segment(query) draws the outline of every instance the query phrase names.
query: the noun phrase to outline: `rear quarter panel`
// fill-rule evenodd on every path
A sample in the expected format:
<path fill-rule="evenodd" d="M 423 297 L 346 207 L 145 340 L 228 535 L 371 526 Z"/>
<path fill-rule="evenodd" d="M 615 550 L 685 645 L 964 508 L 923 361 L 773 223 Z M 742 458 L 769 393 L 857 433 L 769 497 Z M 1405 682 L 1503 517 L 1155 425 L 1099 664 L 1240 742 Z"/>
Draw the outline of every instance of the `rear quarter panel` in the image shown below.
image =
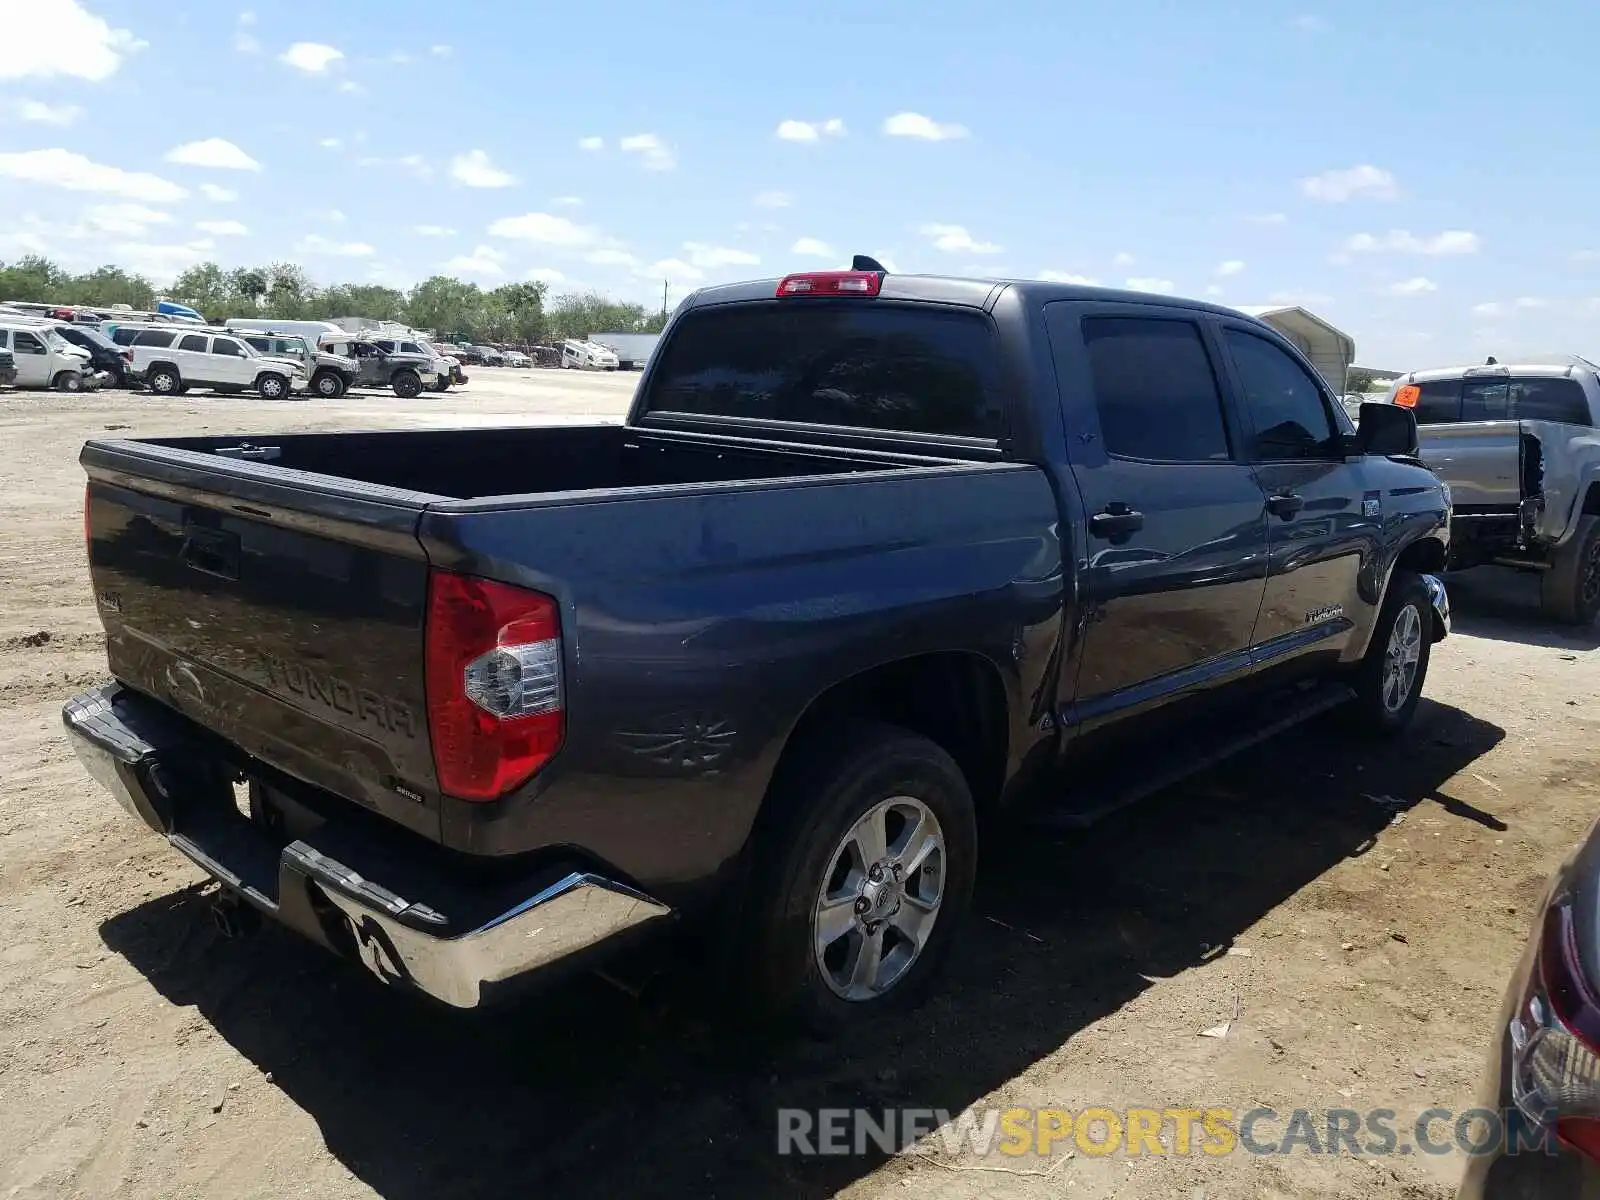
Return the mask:
<path fill-rule="evenodd" d="M 568 740 L 554 762 L 522 791 L 494 804 L 444 810 L 445 840 L 473 853 L 498 854 L 563 843 L 581 846 L 666 898 L 680 885 L 709 878 L 743 847 L 786 738 L 811 702 L 833 685 L 878 665 L 935 651 L 970 651 L 993 663 L 1005 680 L 1012 717 L 1012 758 L 1023 752 L 1030 699 L 1039 692 L 1059 632 L 1062 585 L 1056 502 L 1044 473 L 1027 466 L 973 465 L 658 491 L 613 491 L 588 503 L 577 493 L 499 509 L 490 501 L 434 507 L 418 531 L 432 563 L 549 592 L 561 602 L 567 692 Z"/>
<path fill-rule="evenodd" d="M 1514 510 L 1522 498 L 1520 471 L 1521 458 L 1518 421 L 1484 421 L 1419 426 L 1421 454 L 1425 464 L 1448 483 L 1456 506 L 1489 506 Z"/>

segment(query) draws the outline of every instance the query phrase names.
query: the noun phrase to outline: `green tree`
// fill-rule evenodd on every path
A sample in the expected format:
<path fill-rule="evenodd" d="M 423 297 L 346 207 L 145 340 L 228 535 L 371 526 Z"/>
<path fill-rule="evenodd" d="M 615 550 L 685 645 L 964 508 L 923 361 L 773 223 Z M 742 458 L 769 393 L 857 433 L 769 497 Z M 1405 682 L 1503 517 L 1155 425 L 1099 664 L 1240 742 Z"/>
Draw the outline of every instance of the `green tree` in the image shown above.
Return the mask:
<path fill-rule="evenodd" d="M 45 303 L 50 302 L 67 302 L 63 296 L 71 277 L 53 262 L 38 255 L 27 255 L 10 266 L 0 262 L 0 300 L 10 300 Z"/>
<path fill-rule="evenodd" d="M 155 305 L 155 292 L 150 282 L 142 276 L 132 274 L 114 265 L 103 265 L 88 273 L 74 278 L 66 285 L 64 294 L 71 296 L 71 302 L 106 307 L 118 304 L 125 304 L 134 309 L 148 310 Z"/>
<path fill-rule="evenodd" d="M 223 319 L 234 314 L 236 295 L 233 289 L 231 276 L 212 261 L 189 268 L 174 281 L 171 291 L 172 297 L 195 308 L 209 318 Z"/>
<path fill-rule="evenodd" d="M 228 274 L 229 302 L 234 305 L 241 305 L 253 311 L 260 308 L 268 292 L 269 282 L 266 272 L 255 268 L 237 268 Z"/>
<path fill-rule="evenodd" d="M 404 318 L 407 302 L 406 294 L 398 289 L 377 285 L 345 284 L 330 286 L 321 293 L 319 307 L 323 316 L 328 318 L 352 316 L 366 317 L 377 320 L 398 321 Z"/>
<path fill-rule="evenodd" d="M 297 264 L 276 262 L 266 268 L 264 273 L 267 281 L 265 304 L 267 315 L 284 319 L 306 319 L 307 311 L 316 296 L 316 289 L 305 270 Z"/>
<path fill-rule="evenodd" d="M 487 313 L 491 327 L 490 336 L 498 340 L 510 340 L 522 345 L 529 345 L 542 340 L 546 324 L 543 305 L 548 286 L 541 282 L 509 283 L 493 290 L 487 297 Z"/>
<path fill-rule="evenodd" d="M 642 305 L 615 301 L 597 292 L 564 295 L 557 298 L 549 310 L 547 326 L 552 339 L 583 338 L 595 333 L 610 332 L 652 332 L 652 322 L 659 320 L 658 314 L 647 314 Z"/>
<path fill-rule="evenodd" d="M 485 296 L 477 285 L 447 276 L 433 276 L 419 284 L 412 291 L 406 309 L 406 320 L 414 327 L 434 332 L 442 338 L 468 341 L 485 336 Z"/>

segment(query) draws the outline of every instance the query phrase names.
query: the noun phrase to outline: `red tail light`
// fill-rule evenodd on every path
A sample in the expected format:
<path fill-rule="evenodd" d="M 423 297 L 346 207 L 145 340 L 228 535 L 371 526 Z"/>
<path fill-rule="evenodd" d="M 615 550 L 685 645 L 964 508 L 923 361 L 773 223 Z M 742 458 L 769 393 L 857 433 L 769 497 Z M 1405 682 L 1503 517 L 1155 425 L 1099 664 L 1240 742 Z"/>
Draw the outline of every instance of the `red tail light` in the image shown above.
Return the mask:
<path fill-rule="evenodd" d="M 780 283 L 776 293 L 778 297 L 820 296 L 878 296 L 883 278 L 875 271 L 835 271 L 831 272 L 814 272 L 788 275 Z"/>
<path fill-rule="evenodd" d="M 552 597 L 493 581 L 436 570 L 430 574 L 425 644 L 428 723 L 439 787 L 444 793 L 465 800 L 494 800 L 528 780 L 556 754 L 564 737 L 564 707 L 559 610 Z"/>

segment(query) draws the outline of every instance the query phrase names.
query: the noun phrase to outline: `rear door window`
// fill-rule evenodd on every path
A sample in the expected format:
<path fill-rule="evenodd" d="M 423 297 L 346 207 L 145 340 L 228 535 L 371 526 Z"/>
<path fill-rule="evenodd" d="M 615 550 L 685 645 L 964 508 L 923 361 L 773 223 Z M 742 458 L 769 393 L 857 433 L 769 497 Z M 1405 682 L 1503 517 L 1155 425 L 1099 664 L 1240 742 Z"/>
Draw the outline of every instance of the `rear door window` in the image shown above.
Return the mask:
<path fill-rule="evenodd" d="M 1495 378 L 1466 379 L 1463 384 L 1462 395 L 1461 420 L 1467 422 L 1501 420 L 1510 419 L 1511 415 L 1508 380 L 1504 376 Z"/>
<path fill-rule="evenodd" d="M 14 347 L 16 353 L 43 355 L 46 351 L 43 341 L 33 334 L 28 332 L 19 331 L 14 334 Z"/>
<path fill-rule="evenodd" d="M 207 349 L 207 338 L 202 335 L 191 334 L 182 336 L 178 343 L 177 350 L 184 351 L 205 353 Z"/>
<path fill-rule="evenodd" d="M 112 340 L 118 346 L 126 347 L 133 344 L 139 331 L 135 329 L 124 327 L 119 327 L 113 331 Z"/>
<path fill-rule="evenodd" d="M 1461 379 L 1430 381 L 1418 384 L 1419 398 L 1413 410 L 1419 425 L 1459 422 L 1462 418 L 1462 397 L 1463 387 Z"/>
<path fill-rule="evenodd" d="M 1287 461 L 1334 456 L 1339 452 L 1331 411 L 1320 387 L 1307 370 L 1289 354 L 1268 339 L 1229 327 L 1224 334 L 1254 427 L 1252 457 L 1261 461 Z"/>
<path fill-rule="evenodd" d="M 421 355 L 423 352 L 420 347 L 414 343 L 407 342 L 401 344 L 400 349 L 401 353 Z"/>
<path fill-rule="evenodd" d="M 140 332 L 135 336 L 134 345 L 143 347 L 166 348 L 171 347 L 175 337 L 174 333 L 166 331 L 145 330 Z"/>
<path fill-rule="evenodd" d="M 1519 420 L 1540 420 L 1588 426 L 1590 422 L 1588 401 L 1581 385 L 1577 380 L 1569 378 L 1525 378 L 1509 380 L 1509 397 L 1512 410 Z"/>
<path fill-rule="evenodd" d="M 219 355 L 240 358 L 248 357 L 240 343 L 231 339 L 218 337 L 214 339 L 212 353 Z"/>
<path fill-rule="evenodd" d="M 1095 401 L 1105 452 L 1113 457 L 1156 462 L 1228 461 L 1231 455 L 1217 376 L 1198 325 L 1188 320 L 1135 317 L 1092 317 L 1082 320 L 1082 338 L 1088 357 Z"/>
<path fill-rule="evenodd" d="M 996 440 L 1005 432 L 994 339 L 988 320 L 978 312 L 867 301 L 803 299 L 702 309 L 686 314 L 665 343 L 645 407 L 649 411 L 755 419 Z"/>

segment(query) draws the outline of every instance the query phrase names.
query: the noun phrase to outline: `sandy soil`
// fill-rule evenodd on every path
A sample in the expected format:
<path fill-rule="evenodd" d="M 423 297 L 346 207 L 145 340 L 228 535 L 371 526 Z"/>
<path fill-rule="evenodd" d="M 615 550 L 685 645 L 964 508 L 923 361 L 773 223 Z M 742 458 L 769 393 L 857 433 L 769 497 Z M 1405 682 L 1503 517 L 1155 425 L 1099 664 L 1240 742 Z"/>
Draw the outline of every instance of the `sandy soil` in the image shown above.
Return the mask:
<path fill-rule="evenodd" d="M 1438 648 L 1413 737 L 1377 750 L 1310 727 L 1151 800 L 1087 833 L 988 846 L 977 905 L 944 993 L 913 1018 L 831 1045 L 766 1046 L 727 1032 L 689 1003 L 643 1003 L 587 979 L 513 1012 L 462 1016 L 421 1007 L 279 929 L 232 941 L 213 931 L 200 874 L 130 822 L 82 772 L 59 732 L 60 701 L 103 676 L 103 652 L 81 548 L 79 447 L 87 436 L 621 418 L 632 379 L 480 370 L 465 395 L 277 405 L 238 399 L 0 395 L 0 862 L 0 1196 L 261 1197 L 747 1196 L 1448 1197 L 1461 1166 L 1459 1156 L 1113 1156 L 1005 1164 L 1013 1171 L 1053 1169 L 1047 1178 L 979 1169 L 999 1162 L 925 1143 L 908 1155 L 795 1160 L 775 1153 L 778 1107 L 1211 1107 L 1463 1109 L 1470 1105 L 1500 996 L 1547 874 L 1600 810 L 1600 634 L 1562 632 L 1538 620 L 1527 580 L 1473 574 L 1454 584 L 1458 634 Z M 1198 1034 L 1231 1018 L 1225 1038 Z"/>

